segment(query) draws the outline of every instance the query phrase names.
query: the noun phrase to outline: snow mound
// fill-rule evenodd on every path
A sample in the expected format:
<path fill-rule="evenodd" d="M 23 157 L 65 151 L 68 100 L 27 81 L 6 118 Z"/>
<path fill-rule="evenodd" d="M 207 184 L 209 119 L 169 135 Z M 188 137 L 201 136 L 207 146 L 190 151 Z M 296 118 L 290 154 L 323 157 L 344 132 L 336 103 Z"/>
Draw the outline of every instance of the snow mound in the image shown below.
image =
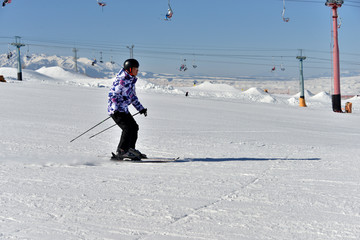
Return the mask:
<path fill-rule="evenodd" d="M 349 99 L 347 100 L 349 101 L 360 102 L 360 95 L 358 95 L 353 97 Z"/>
<path fill-rule="evenodd" d="M 136 84 L 136 90 L 149 91 L 161 93 L 168 93 L 183 94 L 183 92 L 178 90 L 173 87 L 169 85 L 163 86 L 157 85 L 153 83 L 151 83 L 143 79 L 139 78 Z"/>
<path fill-rule="evenodd" d="M 244 92 L 244 94 L 253 95 L 263 95 L 268 94 L 263 90 L 260 89 L 260 88 L 252 87 L 254 88 L 250 88 Z"/>
<path fill-rule="evenodd" d="M 306 105 L 313 107 L 327 105 L 331 103 L 331 97 L 329 93 L 325 92 L 324 91 L 310 97 L 308 96 L 312 95 L 308 90 L 307 93 L 305 91 L 305 99 Z M 300 94 L 297 94 L 287 100 L 289 105 L 299 105 L 299 102 Z"/>
<path fill-rule="evenodd" d="M 226 84 L 217 84 L 206 81 L 205 82 L 194 87 L 195 89 L 211 91 L 227 91 L 238 92 L 238 90 L 231 86 Z"/>
<path fill-rule="evenodd" d="M 35 71 L 37 72 L 50 77 L 60 79 L 82 79 L 91 78 L 86 76 L 85 76 L 82 74 L 69 72 L 60 67 L 56 66 L 54 67 L 43 67 Z"/>
<path fill-rule="evenodd" d="M 225 84 L 215 84 L 207 81 L 192 88 L 183 88 L 183 90 L 189 93 L 189 96 L 203 97 L 210 98 L 222 98 L 229 99 L 240 100 L 248 102 L 273 103 L 279 102 L 272 96 L 270 94 L 259 88 L 251 88 L 244 92 L 241 91 L 229 85 Z"/>
<path fill-rule="evenodd" d="M 287 100 L 287 101 L 289 105 L 293 105 L 294 106 L 299 104 L 299 102 L 298 98 L 292 97 Z"/>
<path fill-rule="evenodd" d="M 244 96 L 244 97 L 251 101 L 257 102 L 268 103 L 275 103 L 276 101 L 277 100 L 268 93 L 263 90 L 253 87 L 255 88 L 251 88 L 241 94 Z"/>
<path fill-rule="evenodd" d="M 241 92 L 235 88 L 229 85 L 225 84 L 215 84 L 208 81 L 206 81 L 203 83 L 190 88 L 182 88 L 185 92 L 189 92 L 189 96 L 203 97 L 210 98 L 224 98 L 228 99 L 231 98 L 236 99 L 240 98 Z"/>
<path fill-rule="evenodd" d="M 304 90 L 305 99 L 308 98 L 315 96 L 314 95 L 314 94 L 307 90 Z M 300 92 L 296 94 L 292 97 L 299 98 L 301 94 L 301 93 Z"/>
<path fill-rule="evenodd" d="M 49 81 L 51 82 L 56 80 L 53 78 L 40 73 L 35 72 L 35 71 L 25 69 L 23 70 L 22 71 L 22 77 L 23 81 Z M 16 80 L 17 82 L 17 69 L 15 68 L 5 67 L 1 67 L 0 70 L 0 75 L 3 75 L 6 80 L 9 81 Z"/>
<path fill-rule="evenodd" d="M 307 90 L 304 90 L 304 94 L 305 100 L 311 99 L 314 100 L 319 101 L 320 99 L 324 101 L 321 102 L 328 102 L 324 99 L 326 99 L 325 92 L 321 93 L 320 92 L 318 96 L 314 96 L 314 94 Z M 301 93 L 300 91 L 299 93 L 298 93 L 294 95 L 290 98 L 287 101 L 289 105 L 299 105 L 299 100 Z M 316 98 L 313 98 L 314 97 Z"/>
<path fill-rule="evenodd" d="M 322 102 L 331 102 L 331 97 L 329 93 L 325 92 L 321 92 L 311 97 L 310 100 L 314 100 Z"/>

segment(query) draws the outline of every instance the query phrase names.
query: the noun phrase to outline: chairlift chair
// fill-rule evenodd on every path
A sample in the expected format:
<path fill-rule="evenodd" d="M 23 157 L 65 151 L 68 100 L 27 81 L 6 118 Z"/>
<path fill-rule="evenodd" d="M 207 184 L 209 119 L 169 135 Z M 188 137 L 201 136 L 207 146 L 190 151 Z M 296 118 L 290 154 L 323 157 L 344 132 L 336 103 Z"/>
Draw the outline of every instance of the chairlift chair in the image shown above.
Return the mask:
<path fill-rule="evenodd" d="M 97 0 L 98 5 L 102 7 L 102 11 L 103 11 L 103 7 L 107 6 L 105 5 L 107 4 L 103 1 L 101 1 Z"/>
<path fill-rule="evenodd" d="M 290 18 L 286 17 L 285 16 L 285 9 L 286 11 L 285 4 L 285 0 L 283 0 L 283 5 L 282 18 L 284 22 L 289 22 L 290 20 Z"/>
<path fill-rule="evenodd" d="M 170 5 L 170 0 L 168 0 L 168 10 L 165 16 L 165 19 L 163 20 L 170 21 L 173 15 L 173 13 L 172 9 Z"/>

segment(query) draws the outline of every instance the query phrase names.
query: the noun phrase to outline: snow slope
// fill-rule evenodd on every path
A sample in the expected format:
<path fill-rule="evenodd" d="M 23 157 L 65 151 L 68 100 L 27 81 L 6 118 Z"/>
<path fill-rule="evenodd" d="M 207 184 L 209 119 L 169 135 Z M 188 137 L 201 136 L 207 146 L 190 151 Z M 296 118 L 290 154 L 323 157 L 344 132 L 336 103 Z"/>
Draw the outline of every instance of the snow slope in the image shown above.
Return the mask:
<path fill-rule="evenodd" d="M 267 93 L 256 87 L 243 91 L 220 84 L 214 86 L 209 83 L 194 88 L 176 88 L 147 82 L 145 78 L 138 82 L 138 97 L 148 109 L 148 117 L 140 116 L 135 117 L 140 126 L 137 148 L 150 156 L 163 157 L 182 157 L 179 161 L 171 163 L 134 163 L 109 161 L 109 153 L 115 150 L 121 131 L 116 127 L 90 140 L 88 137 L 114 123 L 110 120 L 72 143 L 69 141 L 106 117 L 107 92 L 112 79 L 76 78 L 57 68 L 26 72 L 24 82 L 13 81 L 7 74 L 16 69 L 0 68 L 0 74 L 4 74 L 9 83 L 0 83 L 0 187 L 0 239 L 232 239 L 360 239 L 360 161 L 359 97 L 352 98 L 354 114 L 340 114 L 331 112 L 331 102 L 327 95 L 321 92 L 307 99 L 308 109 L 290 103 L 291 95 L 275 95 Z M 187 90 L 190 97 L 184 97 Z"/>

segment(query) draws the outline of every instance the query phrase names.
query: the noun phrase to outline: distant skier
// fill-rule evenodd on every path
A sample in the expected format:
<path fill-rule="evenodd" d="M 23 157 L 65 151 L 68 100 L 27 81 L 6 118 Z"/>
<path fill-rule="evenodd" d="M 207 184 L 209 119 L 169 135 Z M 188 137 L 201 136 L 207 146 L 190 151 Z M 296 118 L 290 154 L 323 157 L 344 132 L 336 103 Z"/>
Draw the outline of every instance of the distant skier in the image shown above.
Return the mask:
<path fill-rule="evenodd" d="M 138 137 L 138 133 L 139 127 L 133 117 L 128 110 L 128 106 L 131 104 L 138 110 L 140 114 L 144 114 L 145 118 L 147 115 L 147 109 L 142 106 L 136 95 L 135 86 L 137 79 L 136 75 L 138 74 L 139 62 L 135 59 L 129 59 L 124 62 L 123 67 L 117 75 L 108 95 L 108 113 L 122 130 L 121 138 L 117 148 L 117 151 L 115 157 L 119 159 L 128 158 L 138 160 L 142 158 L 146 158 L 146 155 L 135 149 L 136 142 Z"/>

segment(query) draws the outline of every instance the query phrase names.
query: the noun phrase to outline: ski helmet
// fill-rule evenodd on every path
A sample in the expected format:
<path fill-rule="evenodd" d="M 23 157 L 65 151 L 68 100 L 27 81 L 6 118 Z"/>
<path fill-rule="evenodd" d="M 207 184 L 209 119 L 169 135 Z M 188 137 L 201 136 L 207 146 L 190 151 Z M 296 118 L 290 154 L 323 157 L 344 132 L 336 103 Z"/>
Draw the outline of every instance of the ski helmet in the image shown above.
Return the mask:
<path fill-rule="evenodd" d="M 131 69 L 135 67 L 135 68 L 139 68 L 139 62 L 135 59 L 127 59 L 124 63 L 123 65 L 124 69 L 131 72 Z"/>

